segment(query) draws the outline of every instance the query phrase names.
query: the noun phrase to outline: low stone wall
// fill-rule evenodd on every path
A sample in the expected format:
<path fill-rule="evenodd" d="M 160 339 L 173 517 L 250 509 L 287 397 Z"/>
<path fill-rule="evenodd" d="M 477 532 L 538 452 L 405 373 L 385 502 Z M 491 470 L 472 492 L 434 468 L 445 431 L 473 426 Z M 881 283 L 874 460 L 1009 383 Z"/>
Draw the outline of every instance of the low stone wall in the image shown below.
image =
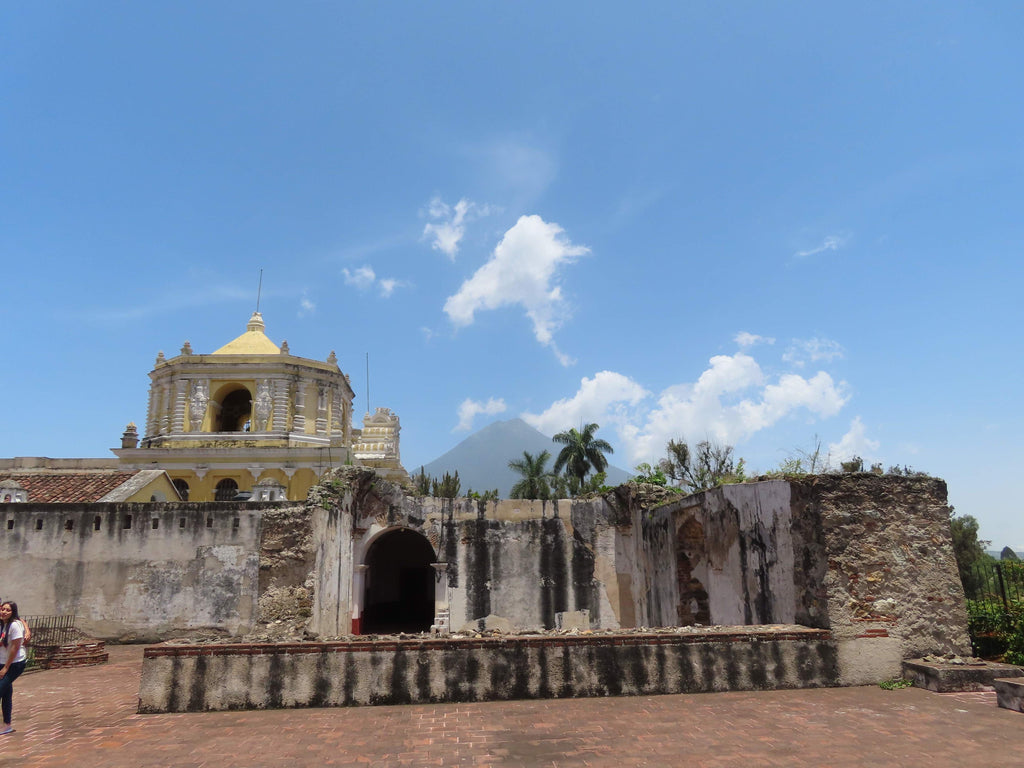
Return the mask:
<path fill-rule="evenodd" d="M 677 632 L 456 639 L 389 640 L 317 643 L 162 646 L 145 649 L 138 711 L 144 713 L 300 707 L 312 707 L 656 694 L 835 686 L 839 677 L 835 649 L 828 632 L 795 626 L 719 628 Z"/>

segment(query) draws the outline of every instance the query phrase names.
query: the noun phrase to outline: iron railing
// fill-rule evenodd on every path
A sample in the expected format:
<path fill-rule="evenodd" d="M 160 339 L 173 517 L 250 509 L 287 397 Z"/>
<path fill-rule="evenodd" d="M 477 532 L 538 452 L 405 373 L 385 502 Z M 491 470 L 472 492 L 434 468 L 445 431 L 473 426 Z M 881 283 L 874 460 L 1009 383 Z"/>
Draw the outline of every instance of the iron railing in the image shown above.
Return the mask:
<path fill-rule="evenodd" d="M 22 617 L 29 628 L 31 633 L 31 640 L 27 648 L 26 671 L 38 669 L 38 665 L 35 659 L 35 647 L 43 647 L 58 646 L 74 642 L 77 636 L 76 623 L 76 617 L 72 615 L 49 616 L 45 615 L 27 615 Z"/>
<path fill-rule="evenodd" d="M 1007 650 L 1006 646 L 1008 634 L 1015 631 L 1015 624 L 1019 625 L 1021 615 L 1024 610 L 1024 563 L 1011 561 L 995 561 L 975 564 L 961 573 L 967 604 L 970 637 L 975 654 L 984 658 L 998 657 Z"/>
<path fill-rule="evenodd" d="M 42 615 L 30 615 L 23 617 L 31 630 L 31 641 L 30 646 L 58 646 L 73 642 L 77 635 L 75 615 L 46 616 Z"/>

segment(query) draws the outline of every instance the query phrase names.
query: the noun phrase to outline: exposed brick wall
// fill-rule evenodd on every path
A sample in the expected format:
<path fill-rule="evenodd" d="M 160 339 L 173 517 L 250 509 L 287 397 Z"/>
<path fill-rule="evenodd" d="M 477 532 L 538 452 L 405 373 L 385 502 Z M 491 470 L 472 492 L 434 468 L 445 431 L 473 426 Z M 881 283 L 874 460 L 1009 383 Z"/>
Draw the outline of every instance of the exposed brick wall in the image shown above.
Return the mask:
<path fill-rule="evenodd" d="M 104 642 L 100 641 L 70 644 L 55 646 L 34 646 L 34 661 L 42 669 L 56 669 L 96 665 L 106 663 L 109 655 L 106 651 Z"/>

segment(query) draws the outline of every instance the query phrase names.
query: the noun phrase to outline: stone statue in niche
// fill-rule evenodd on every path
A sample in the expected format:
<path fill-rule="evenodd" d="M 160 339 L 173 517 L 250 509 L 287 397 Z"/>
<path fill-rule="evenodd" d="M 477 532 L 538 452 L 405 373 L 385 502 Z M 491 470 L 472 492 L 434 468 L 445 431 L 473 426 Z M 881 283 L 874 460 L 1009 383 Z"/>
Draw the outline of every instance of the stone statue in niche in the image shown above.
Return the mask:
<path fill-rule="evenodd" d="M 197 380 L 192 382 L 192 388 L 189 405 L 189 418 L 190 430 L 194 432 L 200 430 L 209 399 L 209 388 L 208 383 L 204 380 Z"/>
<path fill-rule="evenodd" d="M 269 380 L 264 379 L 258 382 L 255 402 L 254 406 L 255 422 L 255 431 L 262 432 L 267 430 L 268 423 L 272 409 L 272 400 L 270 392 L 270 385 Z"/>

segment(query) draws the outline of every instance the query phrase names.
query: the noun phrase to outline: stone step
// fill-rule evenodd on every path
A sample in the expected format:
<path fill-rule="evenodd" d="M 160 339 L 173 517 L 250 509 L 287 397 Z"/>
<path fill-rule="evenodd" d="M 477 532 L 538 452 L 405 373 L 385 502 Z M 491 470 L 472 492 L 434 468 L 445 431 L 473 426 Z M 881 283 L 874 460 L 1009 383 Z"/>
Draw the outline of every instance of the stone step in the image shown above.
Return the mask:
<path fill-rule="evenodd" d="M 903 677 L 911 681 L 914 686 L 941 693 L 964 691 L 990 691 L 995 689 L 995 679 L 1000 678 L 1013 678 L 1024 677 L 1024 669 L 1014 665 L 976 660 L 941 661 L 919 659 L 912 659 L 902 662 Z"/>
<path fill-rule="evenodd" d="M 993 681 L 997 696 L 997 702 L 999 707 L 1008 709 L 1020 712 L 1024 712 L 1024 677 L 1016 677 L 1012 678 L 998 678 Z"/>

